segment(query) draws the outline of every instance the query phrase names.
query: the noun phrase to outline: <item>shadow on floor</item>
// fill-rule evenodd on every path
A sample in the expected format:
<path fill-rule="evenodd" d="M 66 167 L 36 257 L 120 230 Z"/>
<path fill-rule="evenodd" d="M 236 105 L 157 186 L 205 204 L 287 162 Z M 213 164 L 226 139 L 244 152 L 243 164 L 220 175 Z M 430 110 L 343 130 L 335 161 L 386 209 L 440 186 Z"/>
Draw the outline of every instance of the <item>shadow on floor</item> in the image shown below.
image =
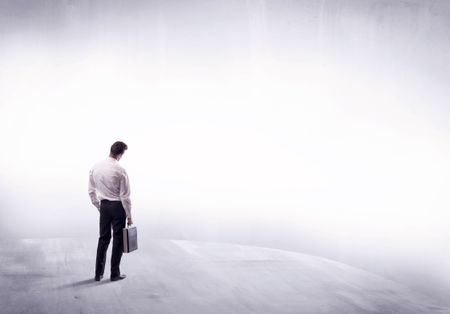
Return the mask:
<path fill-rule="evenodd" d="M 77 288 L 85 286 L 87 287 L 89 286 L 93 286 L 107 283 L 112 281 L 108 280 L 104 280 L 104 279 L 99 282 L 95 281 L 95 279 L 94 278 L 90 278 L 88 279 L 77 281 L 56 287 L 55 289 L 56 289 Z"/>

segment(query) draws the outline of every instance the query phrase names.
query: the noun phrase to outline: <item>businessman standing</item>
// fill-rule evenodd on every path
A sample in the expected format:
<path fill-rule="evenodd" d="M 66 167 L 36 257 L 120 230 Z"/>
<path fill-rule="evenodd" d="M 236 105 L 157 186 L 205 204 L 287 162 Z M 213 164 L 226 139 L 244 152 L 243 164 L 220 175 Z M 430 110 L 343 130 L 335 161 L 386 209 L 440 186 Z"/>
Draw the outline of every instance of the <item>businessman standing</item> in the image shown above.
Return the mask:
<path fill-rule="evenodd" d="M 132 224 L 129 179 L 126 171 L 118 162 L 121 158 L 128 147 L 125 143 L 118 141 L 111 146 L 109 157 L 95 164 L 90 171 L 89 176 L 89 186 L 88 190 L 92 204 L 100 211 L 99 228 L 99 237 L 97 251 L 95 273 L 95 280 L 100 281 L 103 277 L 105 267 L 106 255 L 111 237 L 111 227 L 113 231 L 113 240 L 111 260 L 111 281 L 115 281 L 125 279 L 126 275 L 120 273 L 120 263 L 123 251 L 123 241 L 122 230 L 125 226 L 126 219 L 129 226 Z"/>

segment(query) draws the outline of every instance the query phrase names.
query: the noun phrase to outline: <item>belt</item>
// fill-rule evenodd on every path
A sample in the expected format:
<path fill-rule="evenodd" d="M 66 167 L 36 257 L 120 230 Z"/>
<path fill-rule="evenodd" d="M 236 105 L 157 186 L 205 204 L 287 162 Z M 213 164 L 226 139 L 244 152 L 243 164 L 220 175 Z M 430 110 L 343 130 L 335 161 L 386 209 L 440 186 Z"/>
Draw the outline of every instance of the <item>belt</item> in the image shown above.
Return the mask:
<path fill-rule="evenodd" d="M 119 200 L 110 200 L 104 199 L 100 201 L 106 203 L 115 202 L 122 202 Z"/>

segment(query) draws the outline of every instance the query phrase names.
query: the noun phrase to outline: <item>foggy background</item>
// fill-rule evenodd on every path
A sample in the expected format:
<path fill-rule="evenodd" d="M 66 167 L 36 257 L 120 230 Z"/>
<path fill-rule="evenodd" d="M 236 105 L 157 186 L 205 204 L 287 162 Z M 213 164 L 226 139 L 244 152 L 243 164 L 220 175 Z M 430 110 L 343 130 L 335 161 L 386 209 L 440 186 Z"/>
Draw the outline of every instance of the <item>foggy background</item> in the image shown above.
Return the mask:
<path fill-rule="evenodd" d="M 95 162 L 108 156 L 110 144 L 120 139 L 130 146 L 120 162 L 129 172 L 134 221 L 141 237 L 233 242 L 291 250 L 342 261 L 404 283 L 449 305 L 450 272 L 449 229 L 450 151 L 450 5 L 449 1 L 401 0 L 207 1 L 88 1 L 0 0 L 0 237 L 90 237 L 96 242 L 99 212 L 91 205 L 87 193 L 88 171 Z"/>

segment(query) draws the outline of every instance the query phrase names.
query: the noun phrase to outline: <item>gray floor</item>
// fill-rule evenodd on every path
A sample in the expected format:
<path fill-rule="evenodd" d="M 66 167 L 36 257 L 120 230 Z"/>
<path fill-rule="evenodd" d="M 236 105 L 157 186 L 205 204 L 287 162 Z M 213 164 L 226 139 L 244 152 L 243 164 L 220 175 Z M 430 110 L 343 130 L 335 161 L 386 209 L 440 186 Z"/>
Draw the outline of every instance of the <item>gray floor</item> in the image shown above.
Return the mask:
<path fill-rule="evenodd" d="M 96 239 L 29 239 L 25 240 L 0 240 L 0 291 L 1 313 L 192 313 L 312 313 L 316 314 L 323 313 L 450 313 L 450 309 L 437 306 L 433 300 L 410 290 L 406 287 L 367 272 L 339 263 L 316 257 L 290 252 L 265 248 L 220 243 L 173 240 L 150 240 L 140 239 L 139 251 L 124 255 L 122 262 L 122 272 L 127 274 L 128 278 L 119 282 L 112 282 L 107 279 L 97 283 L 93 279 Z"/>

